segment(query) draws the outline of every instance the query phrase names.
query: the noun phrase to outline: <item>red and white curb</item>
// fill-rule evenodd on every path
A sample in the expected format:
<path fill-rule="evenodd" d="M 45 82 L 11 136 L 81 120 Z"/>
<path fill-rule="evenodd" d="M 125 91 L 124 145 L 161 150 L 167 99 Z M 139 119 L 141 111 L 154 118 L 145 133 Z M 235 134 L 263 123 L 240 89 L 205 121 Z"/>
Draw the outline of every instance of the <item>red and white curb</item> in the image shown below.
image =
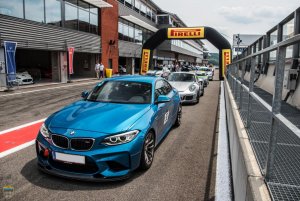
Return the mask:
<path fill-rule="evenodd" d="M 12 128 L 2 131 L 0 131 L 0 158 L 2 158 L 6 156 L 16 152 L 32 145 L 35 143 L 35 139 L 42 124 L 45 120 L 46 119 L 41 119 L 36 121 L 25 124 Z"/>

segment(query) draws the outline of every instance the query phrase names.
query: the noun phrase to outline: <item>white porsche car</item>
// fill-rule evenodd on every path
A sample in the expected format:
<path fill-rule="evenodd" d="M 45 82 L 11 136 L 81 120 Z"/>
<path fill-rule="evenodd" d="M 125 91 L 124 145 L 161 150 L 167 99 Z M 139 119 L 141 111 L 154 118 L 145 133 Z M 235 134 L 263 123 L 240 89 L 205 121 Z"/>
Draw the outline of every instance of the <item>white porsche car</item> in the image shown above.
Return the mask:
<path fill-rule="evenodd" d="M 191 72 L 174 72 L 169 75 L 168 80 L 171 85 L 178 90 L 179 93 L 181 98 L 181 102 L 184 103 L 198 103 L 200 98 L 201 95 L 202 97 L 204 93 L 204 89 L 203 84 L 204 84 L 203 79 L 198 79 L 195 73 Z"/>

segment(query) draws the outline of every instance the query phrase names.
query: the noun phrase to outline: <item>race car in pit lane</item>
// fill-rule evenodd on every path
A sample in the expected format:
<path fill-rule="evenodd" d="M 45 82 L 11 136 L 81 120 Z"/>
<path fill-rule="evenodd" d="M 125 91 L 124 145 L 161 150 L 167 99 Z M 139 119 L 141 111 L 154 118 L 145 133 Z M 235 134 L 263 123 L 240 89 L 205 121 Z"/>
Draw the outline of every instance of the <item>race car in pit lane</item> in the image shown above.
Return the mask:
<path fill-rule="evenodd" d="M 36 149 L 38 161 L 38 167 L 43 171 L 50 174 L 73 179 L 99 181 L 116 180 L 125 179 L 137 168 L 147 170 L 153 162 L 155 146 L 164 138 L 172 127 L 180 125 L 182 110 L 180 98 L 178 91 L 171 86 L 165 79 L 159 77 L 149 76 L 121 76 L 103 80 L 90 91 L 81 92 L 83 99 L 71 104 L 49 116 L 41 127 L 36 140 Z"/>

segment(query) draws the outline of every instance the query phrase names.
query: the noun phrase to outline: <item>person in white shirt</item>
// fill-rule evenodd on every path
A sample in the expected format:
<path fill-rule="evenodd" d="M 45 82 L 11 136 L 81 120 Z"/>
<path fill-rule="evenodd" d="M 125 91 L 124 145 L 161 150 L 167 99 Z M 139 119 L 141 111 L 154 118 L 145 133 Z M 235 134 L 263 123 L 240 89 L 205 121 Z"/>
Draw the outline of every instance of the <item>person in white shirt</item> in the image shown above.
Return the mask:
<path fill-rule="evenodd" d="M 162 69 L 162 77 L 166 78 L 166 76 L 167 78 L 170 72 L 167 66 L 165 64 L 164 67 Z"/>
<path fill-rule="evenodd" d="M 127 69 L 126 68 L 126 64 L 123 68 L 122 66 L 122 74 L 126 74 Z"/>
<path fill-rule="evenodd" d="M 104 66 L 102 62 L 101 61 L 100 68 L 100 78 L 104 78 Z"/>
<path fill-rule="evenodd" d="M 99 74 L 100 76 L 100 65 L 98 61 L 95 66 L 95 70 L 97 78 L 98 79 L 100 79 Z"/>

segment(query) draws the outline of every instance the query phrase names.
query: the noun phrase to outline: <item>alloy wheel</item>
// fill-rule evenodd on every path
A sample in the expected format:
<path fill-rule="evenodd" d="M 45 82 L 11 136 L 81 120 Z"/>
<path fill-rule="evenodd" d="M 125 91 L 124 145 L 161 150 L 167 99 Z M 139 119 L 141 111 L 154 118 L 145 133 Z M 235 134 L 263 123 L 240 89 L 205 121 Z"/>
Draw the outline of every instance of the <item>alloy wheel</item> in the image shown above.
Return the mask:
<path fill-rule="evenodd" d="M 145 141 L 144 150 L 145 163 L 148 165 L 150 165 L 152 163 L 154 156 L 154 147 L 155 149 L 154 135 L 151 131 L 147 136 Z"/>

